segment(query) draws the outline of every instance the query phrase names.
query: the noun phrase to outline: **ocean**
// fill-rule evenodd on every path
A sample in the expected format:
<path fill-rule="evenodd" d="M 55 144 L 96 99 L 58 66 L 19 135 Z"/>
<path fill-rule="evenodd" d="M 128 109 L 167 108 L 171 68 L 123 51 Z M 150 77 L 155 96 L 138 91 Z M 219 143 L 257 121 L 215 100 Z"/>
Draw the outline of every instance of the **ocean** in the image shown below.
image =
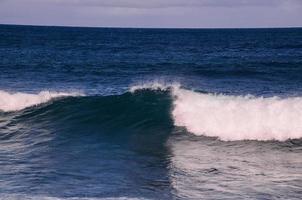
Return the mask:
<path fill-rule="evenodd" d="M 0 25 L 0 199 L 58 200 L 129 199 L 302 199 L 302 28 L 272 29 L 151 29 L 54 27 Z"/>

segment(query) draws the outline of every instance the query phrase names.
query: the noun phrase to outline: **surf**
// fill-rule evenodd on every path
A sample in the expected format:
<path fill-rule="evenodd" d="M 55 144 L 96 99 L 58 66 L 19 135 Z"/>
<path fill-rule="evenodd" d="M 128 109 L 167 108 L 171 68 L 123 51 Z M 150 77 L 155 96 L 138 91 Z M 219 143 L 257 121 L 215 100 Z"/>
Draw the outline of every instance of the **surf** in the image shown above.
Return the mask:
<path fill-rule="evenodd" d="M 173 97 L 173 109 L 171 114 L 176 127 L 185 127 L 187 131 L 196 135 L 201 136 L 215 137 L 225 141 L 248 140 L 261 140 L 259 141 L 275 140 L 284 141 L 290 139 L 297 139 L 302 137 L 302 97 L 290 97 L 286 98 L 274 97 L 256 97 L 251 95 L 241 96 L 235 96 L 220 94 L 202 93 L 182 88 L 179 84 L 171 84 L 169 85 L 157 83 L 150 83 L 132 87 L 131 91 L 148 89 L 155 90 L 170 90 Z"/>
<path fill-rule="evenodd" d="M 18 117 L 19 120 L 30 120 L 34 124 L 43 121 L 50 121 L 60 127 L 78 128 L 89 129 L 96 128 L 92 131 L 103 130 L 135 130 L 136 133 L 141 132 L 155 132 L 165 128 L 170 130 L 173 125 L 175 130 L 182 128 L 187 131 L 182 134 L 193 134 L 197 136 L 204 136 L 217 138 L 224 141 L 251 140 L 257 140 L 261 141 L 274 140 L 283 141 L 291 139 L 298 139 L 302 137 L 302 97 L 289 97 L 285 98 L 277 97 L 258 97 L 250 95 L 242 96 L 226 95 L 222 94 L 204 93 L 187 89 L 176 83 L 168 84 L 156 82 L 144 83 L 131 86 L 128 91 L 120 95 L 98 96 L 86 96 L 81 93 L 65 92 L 56 92 L 42 91 L 36 94 L 22 93 L 9 93 L 4 91 L 0 91 L 0 109 L 3 112 L 19 112 Z"/>

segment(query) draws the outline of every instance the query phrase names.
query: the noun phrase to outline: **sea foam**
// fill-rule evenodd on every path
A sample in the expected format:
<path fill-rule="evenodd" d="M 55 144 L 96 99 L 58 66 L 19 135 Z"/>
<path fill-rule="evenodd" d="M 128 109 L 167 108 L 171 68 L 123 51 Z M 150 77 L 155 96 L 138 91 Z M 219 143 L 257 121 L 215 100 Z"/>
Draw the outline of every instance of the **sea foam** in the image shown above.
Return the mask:
<path fill-rule="evenodd" d="M 174 124 L 177 126 L 185 127 L 188 131 L 196 135 L 201 135 L 213 137 L 217 137 L 222 140 L 228 141 L 241 140 L 278 140 L 283 141 L 289 139 L 302 138 L 302 97 L 292 97 L 288 98 L 272 97 L 268 98 L 260 97 L 255 97 L 250 95 L 244 96 L 234 96 L 219 94 L 205 94 L 183 89 L 176 84 L 168 85 L 157 83 L 132 87 L 132 91 L 143 89 L 157 89 L 164 90 L 171 87 L 171 92 L 174 97 L 172 116 L 174 120 Z"/>
<path fill-rule="evenodd" d="M 0 90 L 0 111 L 8 112 L 13 111 L 21 110 L 27 107 L 29 107 L 48 102 L 49 101 L 55 98 L 71 96 L 79 96 L 83 95 L 81 93 L 73 92 L 67 93 L 69 92 L 58 92 L 42 91 L 37 94 L 23 93 L 19 92 L 15 93 L 11 93 L 4 91 Z"/>

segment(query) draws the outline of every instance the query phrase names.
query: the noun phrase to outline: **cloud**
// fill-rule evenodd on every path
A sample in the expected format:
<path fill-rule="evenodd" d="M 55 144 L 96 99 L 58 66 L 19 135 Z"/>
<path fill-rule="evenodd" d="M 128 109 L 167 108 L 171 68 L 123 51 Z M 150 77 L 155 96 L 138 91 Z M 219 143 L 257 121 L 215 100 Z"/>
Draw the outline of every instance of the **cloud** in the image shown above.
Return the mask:
<path fill-rule="evenodd" d="M 191 8 L 202 7 L 237 7 L 260 6 L 276 6 L 284 4 L 302 4 L 302 0 L 146 0 L 148 1 L 140 0 L 0 0 L 0 2 L 6 2 L 23 4 L 27 3 L 38 4 L 59 5 L 66 6 L 94 6 L 103 7 L 134 8 L 148 9 L 161 8 L 166 8 L 181 7 L 185 8 L 187 7 Z"/>
<path fill-rule="evenodd" d="M 142 8 L 146 9 L 155 8 L 160 8 L 183 7 L 238 7 L 259 6 L 277 6 L 285 4 L 292 4 L 290 3 L 298 4 L 302 4 L 302 0 L 150 0 L 146 1 L 140 0 L 85 0 L 87 1 L 79 0 L 57 0 L 52 2 L 59 4 L 69 5 L 90 6 L 110 7 L 129 8 Z M 44 0 L 45 2 L 48 0 Z"/>
<path fill-rule="evenodd" d="M 0 0 L 0 23 L 23 24 L 52 25 L 93 26 L 137 27 L 209 27 L 213 28 L 218 27 L 283 27 L 302 26 L 302 0 Z"/>

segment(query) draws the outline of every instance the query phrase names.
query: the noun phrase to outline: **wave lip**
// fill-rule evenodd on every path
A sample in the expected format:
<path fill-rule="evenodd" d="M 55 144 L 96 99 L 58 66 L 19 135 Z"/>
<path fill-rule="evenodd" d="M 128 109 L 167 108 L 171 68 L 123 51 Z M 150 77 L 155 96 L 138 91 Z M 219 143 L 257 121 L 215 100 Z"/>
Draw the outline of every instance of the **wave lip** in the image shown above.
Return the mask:
<path fill-rule="evenodd" d="M 302 137 L 302 97 L 295 97 L 282 99 L 278 97 L 272 97 L 268 98 L 248 96 L 232 96 L 208 94 L 202 94 L 182 89 L 178 89 L 173 91 L 176 98 L 174 102 L 174 109 L 172 113 L 174 120 L 175 126 L 184 126 L 188 131 L 198 135 L 203 135 L 213 137 L 217 137 L 223 140 L 229 141 L 238 140 L 278 140 L 283 141 L 289 139 L 296 139 Z"/>
<path fill-rule="evenodd" d="M 166 91 L 170 89 L 176 89 L 180 88 L 181 85 L 178 83 L 164 83 L 157 81 L 153 81 L 155 82 L 149 82 L 137 85 L 134 85 L 130 87 L 129 91 L 132 93 L 136 92 L 136 91 L 149 89 L 150 90 L 157 90 Z"/>
<path fill-rule="evenodd" d="M 11 93 L 1 90 L 0 91 L 0 111 L 8 112 L 21 110 L 25 108 L 45 103 L 53 99 L 61 97 L 76 96 L 83 96 L 83 94 L 76 92 L 60 92 L 42 91 L 37 94 L 24 93 L 20 92 L 15 93 Z"/>

